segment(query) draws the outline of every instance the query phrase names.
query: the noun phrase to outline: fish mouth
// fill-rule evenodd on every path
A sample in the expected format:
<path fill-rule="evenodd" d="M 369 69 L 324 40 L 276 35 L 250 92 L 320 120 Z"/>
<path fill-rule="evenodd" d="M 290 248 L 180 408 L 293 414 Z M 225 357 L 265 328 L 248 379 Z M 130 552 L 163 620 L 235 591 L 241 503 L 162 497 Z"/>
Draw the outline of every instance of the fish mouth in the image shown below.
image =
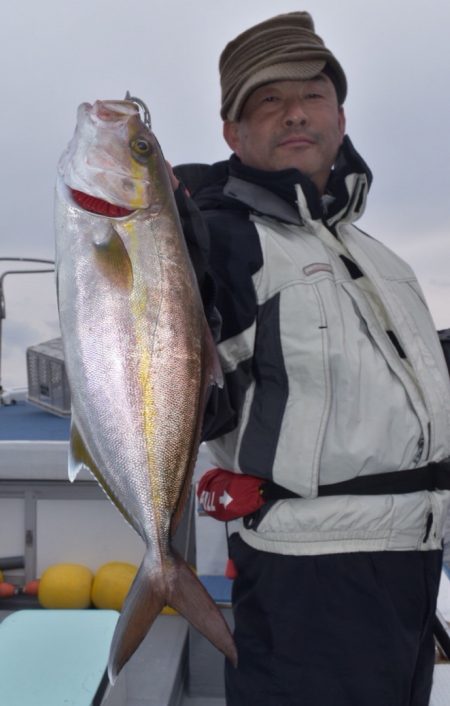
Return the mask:
<path fill-rule="evenodd" d="M 87 103 L 89 115 L 90 114 L 92 120 L 99 120 L 103 122 L 126 122 L 130 117 L 135 115 L 139 116 L 139 109 L 135 102 L 128 100 L 119 101 L 115 100 L 105 100 L 103 101 L 97 101 L 91 106 Z"/>
<path fill-rule="evenodd" d="M 111 217 L 120 218 L 131 215 L 134 211 L 118 205 L 112 204 L 104 200 L 72 188 L 69 188 L 73 201 L 84 210 L 99 215 Z"/>

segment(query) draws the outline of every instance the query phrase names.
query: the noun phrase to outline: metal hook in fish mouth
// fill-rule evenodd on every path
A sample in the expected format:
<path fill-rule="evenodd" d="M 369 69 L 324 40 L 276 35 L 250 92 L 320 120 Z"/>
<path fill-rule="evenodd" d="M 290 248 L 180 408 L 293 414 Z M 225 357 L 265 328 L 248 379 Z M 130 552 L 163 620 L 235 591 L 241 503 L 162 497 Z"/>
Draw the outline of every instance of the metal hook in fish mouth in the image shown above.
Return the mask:
<path fill-rule="evenodd" d="M 151 117 L 150 112 L 146 104 L 143 100 L 136 97 L 131 96 L 130 91 L 126 91 L 125 100 L 133 102 L 138 105 L 141 109 L 143 113 L 143 121 L 146 127 L 151 130 Z"/>

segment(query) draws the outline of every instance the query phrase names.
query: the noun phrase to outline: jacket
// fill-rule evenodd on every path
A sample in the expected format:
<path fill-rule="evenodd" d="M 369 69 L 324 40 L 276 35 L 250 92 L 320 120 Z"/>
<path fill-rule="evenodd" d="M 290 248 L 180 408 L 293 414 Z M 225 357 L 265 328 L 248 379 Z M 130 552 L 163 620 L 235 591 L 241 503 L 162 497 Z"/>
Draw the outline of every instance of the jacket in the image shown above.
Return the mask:
<path fill-rule="evenodd" d="M 216 289 L 215 301 L 223 323 L 218 349 L 225 377 L 224 389 L 213 392 L 206 417 L 204 434 L 216 463 L 226 469 L 266 478 L 302 497 L 276 501 L 240 530 L 242 538 L 257 549 L 288 554 L 314 554 L 349 551 L 434 549 L 440 547 L 449 491 L 422 491 L 402 494 L 318 496 L 320 487 L 375 474 L 405 471 L 450 457 L 450 383 L 439 340 L 420 288 L 410 267 L 381 243 L 354 226 L 363 212 L 372 174 L 346 137 L 324 198 L 320 199 L 314 185 L 295 169 L 269 174 L 244 166 L 233 156 L 228 163 L 215 164 L 194 196 L 209 230 L 209 262 Z"/>

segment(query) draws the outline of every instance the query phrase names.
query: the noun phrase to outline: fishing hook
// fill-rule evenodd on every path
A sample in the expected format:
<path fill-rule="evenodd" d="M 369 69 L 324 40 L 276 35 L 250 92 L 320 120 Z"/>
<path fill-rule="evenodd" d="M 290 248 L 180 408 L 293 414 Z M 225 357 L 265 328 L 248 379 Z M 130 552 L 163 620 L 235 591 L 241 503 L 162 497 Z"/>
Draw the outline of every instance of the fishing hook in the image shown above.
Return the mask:
<path fill-rule="evenodd" d="M 125 96 L 125 100 L 133 102 L 138 105 L 141 109 L 143 113 L 143 121 L 150 131 L 151 129 L 151 117 L 149 109 L 144 101 L 136 97 L 131 96 L 129 91 L 127 91 Z"/>

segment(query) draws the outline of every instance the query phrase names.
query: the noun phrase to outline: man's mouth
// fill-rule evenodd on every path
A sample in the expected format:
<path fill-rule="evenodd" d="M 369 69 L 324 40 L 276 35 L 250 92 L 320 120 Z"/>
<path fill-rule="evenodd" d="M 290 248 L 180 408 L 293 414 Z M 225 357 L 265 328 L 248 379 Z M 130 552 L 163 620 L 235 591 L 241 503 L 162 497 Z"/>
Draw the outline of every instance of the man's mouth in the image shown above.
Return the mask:
<path fill-rule="evenodd" d="M 285 138 L 278 142 L 278 147 L 291 146 L 297 146 L 301 147 L 303 146 L 307 147 L 315 144 L 314 140 L 305 136 L 299 135 L 292 135 Z"/>

